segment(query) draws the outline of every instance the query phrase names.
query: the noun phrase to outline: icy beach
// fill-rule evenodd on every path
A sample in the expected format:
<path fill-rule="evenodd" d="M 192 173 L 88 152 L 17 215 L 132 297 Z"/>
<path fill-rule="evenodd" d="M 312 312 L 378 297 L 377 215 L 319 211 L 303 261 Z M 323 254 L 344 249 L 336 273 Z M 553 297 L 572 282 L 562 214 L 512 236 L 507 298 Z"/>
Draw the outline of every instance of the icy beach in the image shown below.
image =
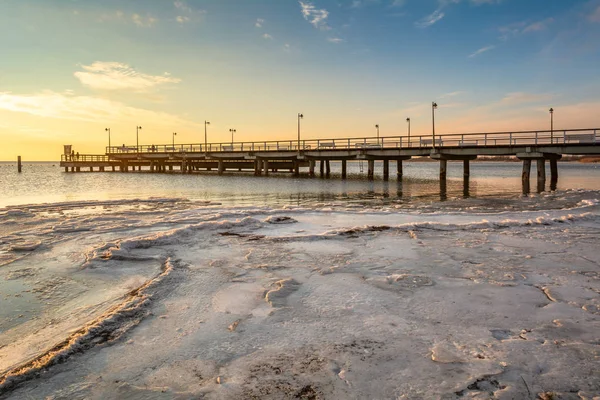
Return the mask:
<path fill-rule="evenodd" d="M 571 191 L 500 201 L 472 199 L 408 207 L 331 202 L 303 206 L 231 206 L 177 199 L 70 202 L 3 208 L 0 213 L 0 398 L 97 399 L 105 398 L 193 399 L 369 398 L 376 399 L 528 399 L 592 399 L 600 395 L 600 205 L 600 191 Z"/>

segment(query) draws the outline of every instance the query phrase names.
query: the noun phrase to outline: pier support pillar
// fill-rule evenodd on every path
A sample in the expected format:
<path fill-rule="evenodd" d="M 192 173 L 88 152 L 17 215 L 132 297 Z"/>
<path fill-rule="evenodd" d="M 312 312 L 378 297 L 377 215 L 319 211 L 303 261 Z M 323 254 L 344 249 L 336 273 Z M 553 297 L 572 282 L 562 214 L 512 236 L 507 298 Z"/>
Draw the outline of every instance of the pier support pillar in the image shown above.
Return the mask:
<path fill-rule="evenodd" d="M 524 194 L 528 194 L 530 191 L 530 179 L 531 161 L 530 159 L 526 159 L 524 160 L 523 161 L 522 182 L 523 195 Z"/>
<path fill-rule="evenodd" d="M 368 178 L 369 180 L 373 180 L 374 178 L 374 165 L 375 161 L 373 160 L 368 160 Z"/>
<path fill-rule="evenodd" d="M 447 160 L 445 159 L 440 159 L 440 180 L 446 180 L 447 174 Z"/>
<path fill-rule="evenodd" d="M 94 167 L 90 166 L 90 170 L 88 171 L 93 172 L 93 168 Z"/>
<path fill-rule="evenodd" d="M 341 177 L 342 179 L 346 179 L 347 175 L 347 160 L 342 160 L 341 163 Z"/>
<path fill-rule="evenodd" d="M 105 167 L 103 166 L 99 168 L 100 172 L 105 172 Z"/>
<path fill-rule="evenodd" d="M 383 177 L 384 181 L 388 181 L 389 179 L 389 160 L 385 159 L 387 160 L 383 160 Z"/>
<path fill-rule="evenodd" d="M 75 167 L 71 167 L 71 171 L 72 173 L 75 172 Z"/>
<path fill-rule="evenodd" d="M 265 174 L 265 176 L 269 176 L 269 162 L 266 158 L 264 161 L 263 159 L 263 163 Z"/>
<path fill-rule="evenodd" d="M 463 176 L 468 179 L 470 176 L 470 161 L 468 160 L 463 160 Z"/>
<path fill-rule="evenodd" d="M 155 166 L 154 161 L 151 161 L 150 166 L 150 172 L 154 172 L 155 168 Z"/>
<path fill-rule="evenodd" d="M 76 172 L 80 172 L 80 167 L 76 167 Z"/>
<path fill-rule="evenodd" d="M 401 179 L 403 176 L 403 164 L 402 160 L 397 160 L 397 175 L 398 179 Z"/>
<path fill-rule="evenodd" d="M 219 160 L 218 163 L 218 174 L 221 175 L 223 174 L 225 168 L 224 166 L 224 162 L 223 160 Z"/>
<path fill-rule="evenodd" d="M 537 188 L 538 192 L 543 192 L 545 189 L 546 178 L 545 169 L 545 159 L 538 159 L 536 160 L 537 164 Z"/>
<path fill-rule="evenodd" d="M 324 178 L 325 160 L 320 160 L 320 177 L 323 178 Z"/>
<path fill-rule="evenodd" d="M 113 164 L 112 168 L 112 172 L 115 172 L 115 167 Z"/>
<path fill-rule="evenodd" d="M 21 173 L 22 171 L 22 161 L 21 156 L 18 156 L 17 164 L 18 168 L 18 173 Z"/>
<path fill-rule="evenodd" d="M 297 160 L 293 160 L 294 177 L 295 175 L 296 177 L 300 175 L 300 162 Z"/>
<path fill-rule="evenodd" d="M 315 169 L 316 161 L 314 160 L 309 160 L 309 175 L 312 177 L 316 176 L 315 175 Z"/>
<path fill-rule="evenodd" d="M 553 159 L 550 160 L 551 180 L 551 191 L 555 191 L 557 187 L 558 177 L 558 169 L 557 160 Z"/>
<path fill-rule="evenodd" d="M 169 171 L 173 171 L 173 166 L 171 163 L 169 166 Z"/>
<path fill-rule="evenodd" d="M 331 169 L 330 164 L 330 160 L 326 160 L 326 177 L 328 178 L 330 177 Z"/>

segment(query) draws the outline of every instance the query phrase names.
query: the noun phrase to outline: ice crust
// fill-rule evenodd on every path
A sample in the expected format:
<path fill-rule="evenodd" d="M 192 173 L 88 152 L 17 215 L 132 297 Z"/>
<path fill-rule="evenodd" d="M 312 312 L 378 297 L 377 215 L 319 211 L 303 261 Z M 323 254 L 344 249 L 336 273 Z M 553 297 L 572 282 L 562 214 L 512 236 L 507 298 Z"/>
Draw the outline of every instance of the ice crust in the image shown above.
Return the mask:
<path fill-rule="evenodd" d="M 325 203 L 309 207 L 232 207 L 174 199 L 162 199 L 44 204 L 0 209 L 0 293 L 4 318 L 0 320 L 0 398 L 76 398 L 231 399 L 331 398 L 458 399 L 593 398 L 600 395 L 600 222 L 599 192 L 567 191 L 526 203 L 518 199 L 495 213 L 486 204 L 431 204 L 403 209 Z"/>

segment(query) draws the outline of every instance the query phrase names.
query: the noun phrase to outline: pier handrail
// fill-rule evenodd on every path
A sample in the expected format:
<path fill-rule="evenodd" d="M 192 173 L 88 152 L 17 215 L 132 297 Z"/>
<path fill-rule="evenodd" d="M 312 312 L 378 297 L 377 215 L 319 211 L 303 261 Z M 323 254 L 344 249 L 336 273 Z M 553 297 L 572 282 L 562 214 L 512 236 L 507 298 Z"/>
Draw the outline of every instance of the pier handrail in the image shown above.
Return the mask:
<path fill-rule="evenodd" d="M 110 160 L 108 155 L 88 154 L 81 154 L 69 155 L 61 154 L 61 162 L 72 162 L 76 163 L 79 162 L 83 163 L 90 162 L 109 162 Z"/>
<path fill-rule="evenodd" d="M 284 140 L 241 142 L 230 142 L 201 144 L 160 144 L 142 145 L 138 147 L 129 145 L 106 147 L 106 155 L 145 153 L 170 153 L 184 155 L 188 153 L 206 153 L 272 151 L 350 150 L 363 149 L 417 148 L 482 147 L 536 145 L 600 144 L 600 128 L 583 129 L 492 132 L 450 133 L 432 135 L 428 134 L 420 135 L 411 135 L 410 139 L 403 135 L 378 137 L 330 138 L 324 139 Z"/>

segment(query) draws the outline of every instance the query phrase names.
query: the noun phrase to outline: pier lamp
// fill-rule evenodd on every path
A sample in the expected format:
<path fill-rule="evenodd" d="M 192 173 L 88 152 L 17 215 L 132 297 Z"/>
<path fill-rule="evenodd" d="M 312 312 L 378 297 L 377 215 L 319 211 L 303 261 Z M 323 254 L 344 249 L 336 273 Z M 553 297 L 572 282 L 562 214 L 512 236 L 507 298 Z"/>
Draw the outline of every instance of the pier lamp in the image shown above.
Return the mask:
<path fill-rule="evenodd" d="M 432 128 L 433 126 L 432 133 L 432 147 L 435 148 L 435 110 L 436 110 L 438 106 L 436 102 L 432 102 Z"/>
<path fill-rule="evenodd" d="M 410 142 L 411 126 L 411 120 L 410 118 L 406 118 L 406 119 L 408 126 L 408 144 L 410 148 Z"/>
<path fill-rule="evenodd" d="M 379 124 L 376 124 L 375 127 L 377 131 L 377 141 L 379 144 Z"/>
<path fill-rule="evenodd" d="M 231 134 L 231 138 L 232 148 L 233 150 L 234 137 L 234 133 L 236 133 L 236 129 L 229 129 L 229 130 Z"/>
<path fill-rule="evenodd" d="M 139 152 L 139 130 L 143 129 L 142 128 L 141 126 L 136 126 L 136 147 L 138 154 Z"/>
<path fill-rule="evenodd" d="M 105 128 L 105 131 L 108 132 L 108 143 L 109 151 L 110 153 L 111 141 L 110 128 Z"/>
<path fill-rule="evenodd" d="M 178 133 L 174 132 L 172 134 L 172 143 L 173 151 L 175 151 L 175 137 L 177 134 Z"/>
<path fill-rule="evenodd" d="M 210 122 L 205 120 L 204 124 L 205 126 L 205 142 L 204 140 L 205 146 L 205 153 L 206 153 L 208 149 L 207 146 L 207 125 L 210 125 Z"/>
<path fill-rule="evenodd" d="M 551 121 L 551 145 L 553 142 L 553 117 L 554 109 L 552 108 L 550 108 L 549 113 L 550 113 Z"/>
<path fill-rule="evenodd" d="M 298 139 L 297 137 L 298 145 L 298 151 L 300 151 L 300 120 L 304 117 L 302 113 L 298 113 Z"/>

